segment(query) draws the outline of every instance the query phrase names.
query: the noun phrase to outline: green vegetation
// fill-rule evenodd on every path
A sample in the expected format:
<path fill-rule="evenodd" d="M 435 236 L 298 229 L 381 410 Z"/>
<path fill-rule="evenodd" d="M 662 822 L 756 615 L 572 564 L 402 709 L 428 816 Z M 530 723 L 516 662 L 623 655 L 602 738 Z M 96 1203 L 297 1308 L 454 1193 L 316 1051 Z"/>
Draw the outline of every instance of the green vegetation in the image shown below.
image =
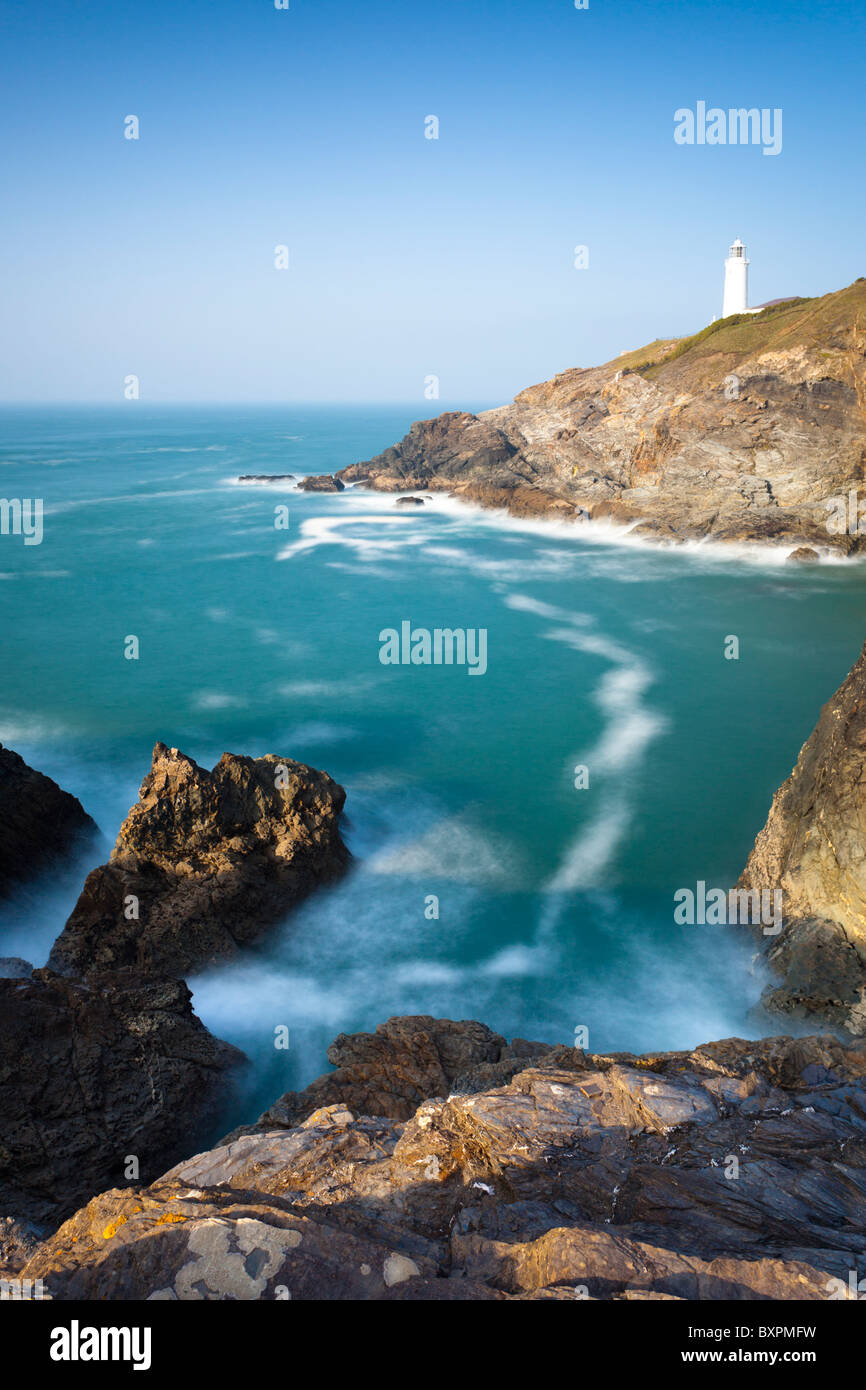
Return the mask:
<path fill-rule="evenodd" d="M 656 368 L 669 364 L 719 332 L 745 325 L 752 328 L 764 325 L 767 321 L 781 314 L 787 314 L 805 304 L 816 302 L 810 298 L 796 297 L 771 306 L 757 314 L 736 314 L 714 321 L 694 335 L 681 339 L 673 350 L 661 356 L 650 356 L 640 362 L 630 365 L 622 370 L 643 375 Z M 755 346 L 753 335 L 735 335 L 736 342 L 727 336 L 722 348 L 729 350 L 748 351 Z"/>

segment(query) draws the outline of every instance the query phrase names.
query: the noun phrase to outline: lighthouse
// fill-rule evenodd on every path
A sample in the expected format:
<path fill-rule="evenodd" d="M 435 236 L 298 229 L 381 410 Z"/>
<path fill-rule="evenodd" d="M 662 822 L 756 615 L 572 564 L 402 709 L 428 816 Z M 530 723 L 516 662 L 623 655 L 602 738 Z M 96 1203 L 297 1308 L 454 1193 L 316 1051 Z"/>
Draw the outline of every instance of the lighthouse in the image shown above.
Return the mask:
<path fill-rule="evenodd" d="M 746 247 L 738 237 L 730 247 L 728 257 L 725 262 L 725 273 L 722 318 L 734 314 L 748 312 L 748 270 L 749 262 L 746 256 Z"/>

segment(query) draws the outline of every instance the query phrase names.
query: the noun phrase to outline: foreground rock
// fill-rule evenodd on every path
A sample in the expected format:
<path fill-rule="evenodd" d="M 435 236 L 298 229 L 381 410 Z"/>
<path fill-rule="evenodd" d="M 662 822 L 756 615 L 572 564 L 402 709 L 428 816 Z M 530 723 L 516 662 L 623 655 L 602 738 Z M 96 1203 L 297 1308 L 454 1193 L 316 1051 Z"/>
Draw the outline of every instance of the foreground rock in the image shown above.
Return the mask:
<path fill-rule="evenodd" d="M 719 320 L 691 338 L 659 341 L 593 369 L 573 369 L 520 393 L 512 404 L 476 415 L 457 411 L 415 424 L 403 440 L 374 459 L 345 468 L 337 477 L 382 491 L 441 490 L 482 506 L 505 508 L 516 516 L 614 520 L 654 539 L 672 541 L 709 537 L 723 541 L 749 540 L 852 551 L 864 549 L 866 538 L 849 514 L 848 493 L 861 487 L 866 440 L 866 279 L 813 301 L 794 300 L 770 306 L 758 315 Z"/>
<path fill-rule="evenodd" d="M 69 976 L 128 967 L 146 972 L 182 974 L 208 962 L 234 954 L 321 884 L 334 880 L 344 871 L 349 857 L 337 827 L 346 792 L 325 773 L 273 755 L 255 759 L 225 754 L 211 773 L 178 751 L 157 743 L 150 772 L 141 785 L 139 801 L 125 820 L 108 863 L 91 872 L 75 908 L 50 955 L 50 967 Z"/>
<path fill-rule="evenodd" d="M 766 958 L 784 982 L 764 994 L 767 1007 L 801 1017 L 818 1016 L 856 1036 L 866 1033 L 866 703 L 866 647 L 843 684 L 823 708 L 817 726 L 802 749 L 793 772 L 774 797 L 767 822 L 758 835 L 740 882 L 744 888 L 779 887 L 783 892 L 784 928 L 770 943 Z"/>
<path fill-rule="evenodd" d="M 63 790 L 50 778 L 29 767 L 17 753 L 0 745 L 0 897 L 5 896 L 33 876 L 81 849 L 98 836 L 98 829 L 76 798 Z"/>
<path fill-rule="evenodd" d="M 823 1299 L 847 1295 L 849 1272 L 862 1263 L 866 1227 L 866 1048 L 828 1038 L 726 1040 L 682 1054 L 591 1056 L 567 1047 L 505 1043 L 481 1025 L 420 1018 L 393 1020 L 376 1034 L 339 1041 L 354 1061 L 331 1079 L 333 1101 L 292 1127 L 252 1128 L 231 1142 L 181 1163 L 150 1187 L 106 1192 L 80 1211 L 29 1259 L 21 1274 L 43 1279 L 54 1299 L 607 1299 Z M 360 1096 L 357 1068 L 364 1066 L 367 1092 L 404 1106 L 404 1120 L 360 1113 L 338 1098 Z M 417 1102 L 419 1086 L 438 1084 L 464 1062 L 469 1068 L 443 1092 Z M 323 1094 L 320 1081 L 310 1088 L 312 1101 Z"/>
<path fill-rule="evenodd" d="M 92 978 L 86 986 L 38 969 L 28 980 L 0 979 L 0 1116 L 0 1215 L 55 1224 L 100 1188 L 122 1181 L 131 1155 L 137 1159 L 139 1175 L 147 1182 L 189 1149 L 190 1127 L 203 1138 L 214 1119 L 228 1068 L 243 1060 L 238 1050 L 213 1038 L 191 1010 L 189 989 L 180 981 L 140 982 L 133 975 Z"/>

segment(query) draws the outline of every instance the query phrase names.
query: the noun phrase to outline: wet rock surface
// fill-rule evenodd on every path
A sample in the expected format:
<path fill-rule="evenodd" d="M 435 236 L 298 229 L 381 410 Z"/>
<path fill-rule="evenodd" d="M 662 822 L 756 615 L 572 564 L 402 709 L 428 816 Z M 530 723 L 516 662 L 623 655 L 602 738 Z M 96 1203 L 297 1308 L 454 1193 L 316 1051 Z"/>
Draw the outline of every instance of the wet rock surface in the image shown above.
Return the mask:
<path fill-rule="evenodd" d="M 866 1229 L 866 1048 L 830 1037 L 725 1040 L 684 1053 L 594 1056 L 569 1048 L 504 1042 L 481 1025 L 423 1018 L 390 1020 L 379 1033 L 339 1041 L 353 1058 L 328 1103 L 291 1126 L 250 1127 L 229 1142 L 182 1162 L 149 1187 L 109 1191 L 90 1202 L 29 1258 L 22 1274 L 44 1280 L 53 1298 L 260 1299 L 535 1299 L 544 1298 L 825 1299 L 861 1257 Z M 419 1057 L 428 1055 L 431 1041 L 453 1069 L 469 1064 L 451 1091 L 416 1102 Z M 403 1098 L 407 1119 L 359 1113 L 337 1097 L 358 1095 L 355 1066 L 368 1066 L 367 1093 Z M 503 1063 L 519 1068 L 503 1086 L 489 1071 Z M 392 1069 L 402 1055 L 403 1083 L 395 1083 Z"/>
<path fill-rule="evenodd" d="M 257 759 L 225 754 L 211 772 L 176 750 L 157 743 L 150 772 L 141 785 L 140 797 L 122 826 L 108 863 L 90 872 L 79 899 L 50 956 L 50 968 L 72 976 L 129 967 L 145 973 L 179 975 L 214 960 L 231 956 L 321 885 L 335 880 L 346 868 L 349 856 L 337 828 L 346 793 L 325 773 L 273 754 Z"/>

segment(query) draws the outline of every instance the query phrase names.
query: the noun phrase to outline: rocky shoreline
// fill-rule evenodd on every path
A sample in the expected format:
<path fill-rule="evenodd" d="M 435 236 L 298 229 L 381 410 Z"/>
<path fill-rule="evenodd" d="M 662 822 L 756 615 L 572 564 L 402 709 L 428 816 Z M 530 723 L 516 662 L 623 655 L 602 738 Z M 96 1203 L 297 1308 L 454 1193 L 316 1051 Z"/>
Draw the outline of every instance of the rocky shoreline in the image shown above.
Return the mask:
<path fill-rule="evenodd" d="M 686 1053 L 592 1055 L 577 1048 L 501 1037 L 481 1022 L 415 1017 L 390 1019 L 371 1034 L 340 1035 L 327 1053 L 334 1069 L 199 1154 L 244 1057 L 210 1034 L 193 1012 L 183 972 L 236 954 L 317 887 L 335 881 L 349 863 L 338 825 L 346 794 L 327 774 L 275 755 L 254 759 L 225 754 L 212 772 L 159 743 L 108 863 L 92 871 L 44 970 L 15 959 L 0 962 L 0 1276 L 42 1280 L 53 1299 L 703 1299 L 818 1299 L 853 1296 L 845 1283 L 866 1241 L 866 826 L 862 790 L 866 749 L 866 650 L 829 703 L 772 806 L 738 885 L 745 892 L 779 887 L 785 902 L 783 931 L 760 940 L 779 982 L 764 997 L 768 1008 L 834 1031 L 818 1036 L 713 1041 Z M 46 804 L 68 812 L 73 842 L 88 820 L 78 803 L 2 749 L 15 789 L 15 853 L 40 832 Z"/>
<path fill-rule="evenodd" d="M 148 1187 L 130 1184 L 95 1197 L 24 1261 L 20 1276 L 42 1281 L 55 1300 L 251 1300 L 824 1299 L 846 1296 L 850 1268 L 856 1268 L 866 1230 L 866 1049 L 829 1038 L 726 1040 L 682 1054 L 593 1056 L 572 1048 L 503 1040 L 481 1024 L 419 1017 L 391 1020 L 374 1034 L 338 1039 L 337 1050 L 352 1061 L 279 1109 L 226 1142 L 177 1165 Z"/>
<path fill-rule="evenodd" d="M 658 341 L 593 369 L 574 369 L 519 393 L 511 404 L 477 414 L 451 412 L 414 424 L 402 441 L 372 459 L 340 470 L 336 480 L 384 492 L 439 491 L 482 507 L 503 509 L 520 519 L 607 520 L 631 527 L 632 534 L 667 543 L 708 539 L 781 545 L 806 562 L 825 552 L 858 555 L 866 546 L 866 526 L 859 499 L 866 463 L 866 278 L 816 300 L 782 302 L 742 321 L 738 316 L 718 321 L 691 338 Z"/>

